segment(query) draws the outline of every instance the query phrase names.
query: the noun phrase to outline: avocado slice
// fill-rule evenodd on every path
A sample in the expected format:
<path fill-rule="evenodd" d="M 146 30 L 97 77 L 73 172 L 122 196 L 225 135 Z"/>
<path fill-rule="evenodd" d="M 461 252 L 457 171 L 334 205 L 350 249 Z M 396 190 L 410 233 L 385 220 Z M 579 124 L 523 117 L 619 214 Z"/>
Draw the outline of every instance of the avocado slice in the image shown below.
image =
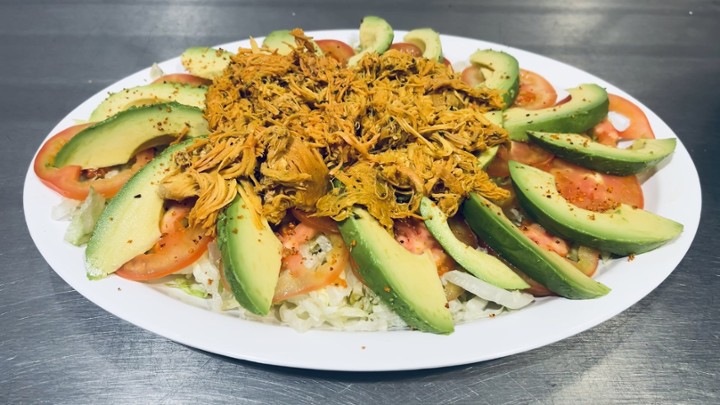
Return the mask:
<path fill-rule="evenodd" d="M 136 106 L 164 103 L 173 101 L 198 108 L 205 109 L 205 99 L 207 88 L 203 86 L 196 86 L 179 83 L 154 83 L 152 84 L 125 89 L 119 92 L 111 94 L 91 113 L 89 120 L 93 122 L 104 120 L 114 115 L 131 107 Z"/>
<path fill-rule="evenodd" d="M 263 41 L 262 45 L 272 50 L 277 50 L 278 54 L 283 55 L 289 54 L 296 46 L 296 38 L 292 35 L 290 30 L 276 30 L 268 34 Z M 313 45 L 315 49 L 315 54 L 322 55 L 323 53 L 319 46 L 313 41 Z"/>
<path fill-rule="evenodd" d="M 353 66 L 368 53 L 373 52 L 380 54 L 384 53 L 390 46 L 394 38 L 394 31 L 387 21 L 377 16 L 367 16 L 362 19 L 359 30 L 359 52 L 357 53 L 348 60 L 348 66 Z"/>
<path fill-rule="evenodd" d="M 476 50 L 470 57 L 470 62 L 480 67 L 486 81 L 479 85 L 491 89 L 495 89 L 500 91 L 504 102 L 505 108 L 509 108 L 512 104 L 517 96 L 519 88 L 519 65 L 517 60 L 511 55 L 501 51 L 488 49 L 484 50 Z"/>
<path fill-rule="evenodd" d="M 434 60 L 439 62 L 443 61 L 442 46 L 439 34 L 431 28 L 418 28 L 420 29 L 415 29 L 407 33 L 404 37 L 404 41 L 411 43 L 419 47 L 423 52 L 422 56 L 427 59 Z"/>
<path fill-rule="evenodd" d="M 448 254 L 461 266 L 471 274 L 488 283 L 504 289 L 524 289 L 530 287 L 526 282 L 504 263 L 495 257 L 473 248 L 458 240 L 452 232 L 447 222 L 447 216 L 429 198 L 425 197 L 421 200 L 420 210 L 421 215 L 425 218 L 424 222 L 430 232 Z"/>
<path fill-rule="evenodd" d="M 139 151 L 155 146 L 167 144 L 176 139 L 177 135 L 186 131 L 185 135 L 191 137 L 209 134 L 209 129 L 201 109 L 172 102 L 138 107 L 132 107 L 81 131 L 63 146 L 56 156 L 54 164 L 57 168 L 75 164 L 85 169 L 90 168 L 107 167 L 126 163 Z"/>
<path fill-rule="evenodd" d="M 428 253 L 416 255 L 406 250 L 366 211 L 356 207 L 350 216 L 339 223 L 339 229 L 346 244 L 350 247 L 351 255 L 358 265 L 358 271 L 369 287 L 410 326 L 419 330 L 444 334 L 451 333 L 454 329 L 453 320 L 447 305 L 443 287 L 433 260 Z"/>
<path fill-rule="evenodd" d="M 469 197 L 463 204 L 462 208 L 464 217 L 475 233 L 502 257 L 532 278 L 560 296 L 572 299 L 587 299 L 596 298 L 607 294 L 611 290 L 606 286 L 588 277 L 568 261 L 557 254 L 543 249 L 528 238 L 506 217 L 501 208 L 479 195 L 471 193 Z"/>
<path fill-rule="evenodd" d="M 489 164 L 490 164 L 497 154 L 499 147 L 498 145 L 494 145 L 496 146 L 489 147 L 484 151 L 478 155 L 478 164 L 481 168 L 486 169 Z"/>
<path fill-rule="evenodd" d="M 556 187 L 554 175 L 518 162 L 510 161 L 509 166 L 511 176 L 519 202 L 532 215 L 549 231 L 578 243 L 622 256 L 647 252 L 660 246 L 679 235 L 683 229 L 683 225 L 671 220 L 625 204 L 620 204 L 617 208 L 602 212 L 596 212 L 583 209 L 571 204 L 560 195 Z"/>
<path fill-rule="evenodd" d="M 484 170 L 490 164 L 497 154 L 500 145 L 496 145 L 489 147 L 478 155 L 478 163 Z M 502 127 L 504 122 L 503 116 L 501 111 L 492 111 L 484 113 L 485 118 L 486 118 L 494 124 Z"/>
<path fill-rule="evenodd" d="M 205 47 L 193 47 L 185 50 L 181 56 L 181 63 L 189 73 L 203 78 L 212 80 L 221 75 L 230 62 L 233 55 L 232 53 L 224 50 Z"/>
<path fill-rule="evenodd" d="M 535 131 L 573 133 L 579 133 L 584 132 L 596 125 L 607 116 L 609 103 L 606 90 L 596 84 L 583 84 L 575 88 L 567 90 L 572 98 L 566 103 L 542 109 L 532 110 L 517 107 L 509 108 L 504 112 L 505 126 L 511 140 L 527 142 L 528 138 L 527 131 Z"/>
<path fill-rule="evenodd" d="M 585 136 L 577 134 L 565 134 L 528 131 L 529 138 L 545 149 L 564 159 L 589 169 L 613 175 L 624 176 L 638 173 L 656 165 L 674 152 L 677 143 L 675 138 L 663 139 L 636 139 L 629 148 L 623 149 L 609 146 L 598 143 Z"/>
<path fill-rule="evenodd" d="M 184 149 L 194 141 L 188 140 L 168 148 L 137 172 L 110 201 L 98 220 L 85 252 L 85 260 L 88 277 L 93 279 L 104 277 L 114 272 L 132 258 L 149 250 L 161 236 L 160 227 L 164 200 L 157 192 L 162 179 L 176 166 L 171 156 L 176 152 Z"/>
<path fill-rule="evenodd" d="M 283 247 L 266 220 L 259 215 L 246 201 L 250 199 L 238 195 L 231 204 L 226 207 L 218 217 L 217 228 L 217 242 L 221 253 L 224 273 L 226 279 L 230 285 L 234 296 L 239 303 L 250 312 L 260 315 L 265 315 L 269 312 L 281 268 L 282 252 Z"/>

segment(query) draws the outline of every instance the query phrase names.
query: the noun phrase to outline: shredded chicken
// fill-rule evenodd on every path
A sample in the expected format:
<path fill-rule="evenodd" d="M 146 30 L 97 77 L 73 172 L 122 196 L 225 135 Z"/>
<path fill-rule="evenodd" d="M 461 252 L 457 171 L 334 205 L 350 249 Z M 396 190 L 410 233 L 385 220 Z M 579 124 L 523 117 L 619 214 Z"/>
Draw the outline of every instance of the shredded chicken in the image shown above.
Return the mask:
<path fill-rule="evenodd" d="M 236 196 L 239 181 L 250 185 L 260 200 L 261 214 L 272 224 L 282 221 L 288 209 L 295 207 L 318 216 L 329 216 L 337 220 L 346 219 L 354 205 L 363 206 L 389 230 L 395 219 L 416 216 L 422 196 L 430 196 L 447 215 L 454 215 L 463 199 L 472 191 L 494 200 L 507 199 L 507 191 L 495 185 L 478 165 L 476 155 L 489 147 L 506 141 L 506 132 L 486 119 L 482 113 L 502 107 L 502 99 L 496 91 L 468 86 L 442 64 L 392 50 L 381 55 L 369 54 L 354 67 L 344 67 L 333 58 L 317 55 L 310 39 L 297 29 L 292 32 L 296 39 L 298 49 L 284 56 L 256 46 L 239 50 L 222 76 L 215 80 L 208 90 L 205 115 L 212 131 L 208 138 L 197 140 L 191 148 L 174 156 L 180 169 L 165 179 L 162 188 L 165 197 L 175 199 L 197 196 L 198 200 L 188 217 L 191 224 L 200 224 L 212 235 L 218 212 Z"/>

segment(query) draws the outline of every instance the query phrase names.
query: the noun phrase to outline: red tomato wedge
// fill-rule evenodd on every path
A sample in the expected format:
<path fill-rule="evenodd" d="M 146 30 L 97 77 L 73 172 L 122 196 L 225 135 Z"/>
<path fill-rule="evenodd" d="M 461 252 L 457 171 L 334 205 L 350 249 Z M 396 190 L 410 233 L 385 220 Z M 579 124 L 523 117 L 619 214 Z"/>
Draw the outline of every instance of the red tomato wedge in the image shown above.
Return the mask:
<path fill-rule="evenodd" d="M 399 43 L 393 43 L 390 47 L 390 49 L 394 49 L 404 53 L 406 53 L 416 57 L 420 57 L 424 54 L 421 48 L 411 43 L 405 42 L 401 42 Z"/>
<path fill-rule="evenodd" d="M 521 68 L 519 78 L 519 89 L 518 94 L 513 104 L 514 107 L 521 107 L 527 109 L 538 109 L 547 108 L 555 105 L 557 98 L 557 94 L 554 88 L 545 78 L 538 74 Z"/>
<path fill-rule="evenodd" d="M 422 221 L 413 219 L 396 220 L 394 226 L 395 238 L 405 249 L 414 254 L 422 254 L 428 250 L 431 254 L 437 267 L 438 275 L 440 276 L 456 267 L 454 260 L 445 252 L 439 243 L 430 233 Z"/>
<path fill-rule="evenodd" d="M 178 83 L 187 84 L 195 86 L 199 86 L 208 85 L 212 84 L 212 80 L 207 79 L 196 76 L 191 74 L 181 73 L 170 74 L 164 75 L 153 81 L 152 83 Z"/>
<path fill-rule="evenodd" d="M 162 235 L 156 243 L 148 252 L 139 255 L 124 264 L 115 274 L 130 280 L 154 280 L 174 273 L 190 265 L 200 258 L 207 249 L 208 244 L 212 238 L 205 235 L 201 227 L 187 227 L 186 219 L 191 207 L 181 204 L 173 204 L 165 213 L 161 221 L 160 228 Z"/>
<path fill-rule="evenodd" d="M 39 179 L 47 186 L 67 198 L 78 200 L 83 200 L 87 197 L 90 187 L 105 198 L 112 198 L 130 178 L 135 173 L 155 156 L 153 150 L 146 150 L 136 155 L 135 162 L 132 166 L 121 170 L 110 178 L 97 178 L 103 170 L 83 171 L 80 166 L 67 166 L 60 168 L 54 167 L 54 159 L 61 148 L 75 135 L 93 123 L 73 126 L 62 131 L 53 136 L 41 147 L 34 161 L 34 170 Z M 91 179 L 82 179 L 84 173 L 86 177 L 94 177 Z"/>
<path fill-rule="evenodd" d="M 300 251 L 301 246 L 312 240 L 321 233 L 319 229 L 311 227 L 302 222 L 296 225 L 287 226 L 280 232 L 279 236 L 284 248 L 281 270 L 273 299 L 273 302 L 279 302 L 298 295 L 305 294 L 324 287 L 334 282 L 340 283 L 339 277 L 346 267 L 349 259 L 349 252 L 340 234 L 324 234 L 330 241 L 332 248 L 321 262 L 311 268 L 307 267 Z"/>
<path fill-rule="evenodd" d="M 355 54 L 354 50 L 347 44 L 341 41 L 337 40 L 325 39 L 327 40 L 317 40 L 315 41 L 325 55 L 329 56 L 335 59 L 343 65 L 347 65 L 348 60 Z"/>
<path fill-rule="evenodd" d="M 578 166 L 556 158 L 553 162 L 549 172 L 555 176 L 556 183 L 558 190 L 563 197 L 576 206 L 593 211 L 603 211 L 613 208 L 622 203 L 639 208 L 643 207 L 644 199 L 641 187 L 635 176 L 615 176 L 603 174 Z"/>
<path fill-rule="evenodd" d="M 505 177 L 509 176 L 508 160 L 512 160 L 517 161 L 546 171 L 554 158 L 553 154 L 532 143 L 510 141 L 509 145 L 503 145 L 499 147 L 497 155 L 487 167 L 487 173 L 492 177 Z"/>
<path fill-rule="evenodd" d="M 620 138 L 625 139 L 640 139 L 638 138 L 654 139 L 655 135 L 645 114 L 639 107 L 632 102 L 620 96 L 612 94 L 608 94 L 609 100 L 609 111 L 622 115 L 630 121 L 629 126 L 624 130 L 619 132 Z"/>

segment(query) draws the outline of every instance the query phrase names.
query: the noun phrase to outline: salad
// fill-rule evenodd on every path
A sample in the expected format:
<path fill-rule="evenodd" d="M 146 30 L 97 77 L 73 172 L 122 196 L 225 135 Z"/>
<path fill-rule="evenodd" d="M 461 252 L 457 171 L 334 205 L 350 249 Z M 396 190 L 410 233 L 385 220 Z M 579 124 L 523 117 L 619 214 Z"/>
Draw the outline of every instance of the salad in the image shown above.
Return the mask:
<path fill-rule="evenodd" d="M 371 330 L 405 327 L 450 334 L 454 323 L 529 305 L 533 297 L 551 294 L 583 299 L 607 295 L 609 288 L 591 279 L 602 253 L 631 256 L 655 248 L 677 236 L 682 226 L 642 210 L 644 196 L 634 173 L 645 172 L 671 153 L 675 143 L 656 140 L 641 110 L 623 98 L 605 93 L 599 86 L 579 83 L 566 100 L 557 101 L 556 90 L 539 75 L 519 68 L 511 55 L 491 50 L 472 52 L 469 66 L 456 74 L 443 58 L 438 35 L 429 29 L 412 30 L 405 42 L 392 44 L 392 30 L 384 20 L 369 16 L 361 24 L 359 51 L 337 40 L 313 41 L 300 31 L 271 33 L 264 44 L 234 53 L 194 48 L 184 55 L 189 75 L 164 76 L 154 85 L 126 90 L 98 107 L 99 123 L 71 128 L 50 139 L 36 156 L 35 171 L 42 181 L 65 196 L 83 202 L 73 219 L 69 240 L 85 244 L 89 276 L 102 277 L 112 274 L 135 280 L 164 280 L 188 293 L 206 298 L 218 310 L 238 309 L 249 317 L 286 323 L 300 329 L 319 327 Z M 620 131 L 608 120 L 608 111 L 625 116 L 630 125 Z M 638 138 L 630 149 L 617 148 L 619 140 Z M 613 235 L 615 220 L 632 219 Z M 126 129 L 131 125 L 139 135 L 129 141 Z M 562 226 L 575 220 L 580 226 Z"/>

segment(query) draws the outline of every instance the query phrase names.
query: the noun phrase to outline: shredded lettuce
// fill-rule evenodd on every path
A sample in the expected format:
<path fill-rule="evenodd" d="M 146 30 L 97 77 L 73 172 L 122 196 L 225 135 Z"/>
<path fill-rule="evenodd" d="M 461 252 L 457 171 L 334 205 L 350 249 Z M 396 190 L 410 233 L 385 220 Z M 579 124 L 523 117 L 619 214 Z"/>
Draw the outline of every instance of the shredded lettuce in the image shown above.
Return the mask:
<path fill-rule="evenodd" d="M 190 295 L 201 298 L 207 299 L 208 305 L 211 310 L 218 312 L 239 308 L 239 304 L 235 299 L 232 293 L 224 289 L 221 281 L 217 247 L 215 242 L 211 242 L 208 247 L 208 253 L 202 256 L 194 263 L 189 266 L 174 273 L 177 277 L 165 284 L 170 287 L 177 288 Z"/>
<path fill-rule="evenodd" d="M 179 276 L 165 284 L 168 286 L 179 289 L 190 295 L 200 298 L 207 298 L 209 294 L 203 285 L 195 282 L 189 278 L 185 276 Z"/>
<path fill-rule="evenodd" d="M 406 328 L 405 322 L 359 281 L 351 271 L 345 271 L 345 281 L 348 286 L 338 286 L 332 285 L 320 290 L 313 291 L 308 294 L 291 298 L 279 304 L 277 313 L 280 320 L 301 333 L 313 328 L 326 328 L 353 331 L 379 331 Z"/>
<path fill-rule="evenodd" d="M 91 189 L 86 199 L 77 208 L 72 215 L 71 223 L 68 227 L 64 237 L 67 242 L 77 246 L 87 243 L 91 236 L 96 223 L 105 207 L 105 198 Z"/>
<path fill-rule="evenodd" d="M 208 253 L 200 258 L 197 262 L 177 273 L 177 277 L 166 285 L 179 289 L 189 295 L 205 299 L 210 309 L 218 312 L 231 311 L 238 317 L 266 323 L 285 324 L 302 333 L 311 329 L 326 329 L 352 331 L 380 331 L 406 329 L 407 324 L 358 279 L 348 267 L 341 276 L 342 285 L 331 285 L 304 295 L 293 297 L 273 306 L 271 312 L 265 316 L 257 316 L 242 308 L 235 299 L 232 293 L 224 288 L 220 276 L 220 254 L 214 242 L 209 245 Z M 503 312 L 505 308 L 486 299 L 465 293 L 461 298 L 449 301 L 449 308 L 455 322 L 461 323 L 483 318 L 493 317 Z M 526 297 L 517 295 L 521 293 L 501 290 L 516 300 L 524 301 Z M 313 249 L 309 249 L 304 255 L 311 259 Z M 510 302 L 511 307 L 517 306 Z"/>
<path fill-rule="evenodd" d="M 60 204 L 53 207 L 51 213 L 51 219 L 58 221 L 69 221 L 72 219 L 73 215 L 78 208 L 81 202 L 73 199 L 63 198 Z"/>

